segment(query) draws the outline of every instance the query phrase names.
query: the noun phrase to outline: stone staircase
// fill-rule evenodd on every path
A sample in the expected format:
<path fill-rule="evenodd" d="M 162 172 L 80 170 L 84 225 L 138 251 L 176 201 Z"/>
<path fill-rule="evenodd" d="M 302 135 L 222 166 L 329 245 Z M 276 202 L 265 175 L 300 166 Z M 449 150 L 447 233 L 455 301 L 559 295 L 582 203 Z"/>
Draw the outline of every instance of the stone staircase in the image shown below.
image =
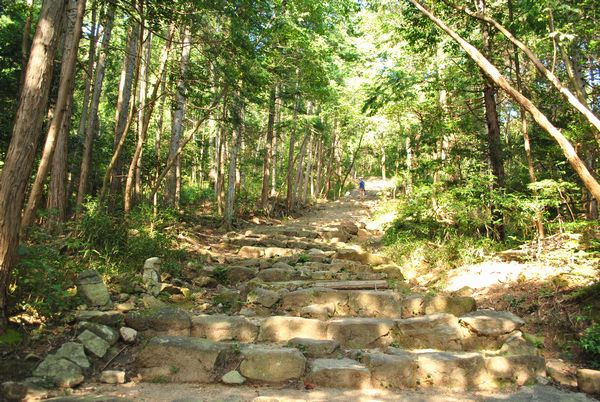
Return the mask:
<path fill-rule="evenodd" d="M 255 227 L 243 235 L 229 234 L 218 244 L 219 250 L 228 250 L 223 265 L 198 269 L 198 276 L 211 276 L 236 297 L 237 302 L 219 306 L 228 310 L 226 314 L 217 310 L 201 313 L 192 308 L 165 307 L 129 312 L 125 317 L 126 325 L 144 333 L 146 340 L 135 349 L 134 369 L 144 381 L 173 383 L 266 383 L 310 389 L 317 387 L 410 389 L 430 387 L 464 390 L 495 389 L 511 385 L 532 384 L 545 375 L 545 361 L 524 338 L 519 329 L 525 324 L 520 318 L 508 312 L 477 310 L 476 301 L 467 293 L 440 295 L 413 294 L 403 283 L 400 269 L 383 257 L 337 246 L 357 235 L 365 235 L 364 230 L 349 221 L 319 230 L 307 226 Z"/>

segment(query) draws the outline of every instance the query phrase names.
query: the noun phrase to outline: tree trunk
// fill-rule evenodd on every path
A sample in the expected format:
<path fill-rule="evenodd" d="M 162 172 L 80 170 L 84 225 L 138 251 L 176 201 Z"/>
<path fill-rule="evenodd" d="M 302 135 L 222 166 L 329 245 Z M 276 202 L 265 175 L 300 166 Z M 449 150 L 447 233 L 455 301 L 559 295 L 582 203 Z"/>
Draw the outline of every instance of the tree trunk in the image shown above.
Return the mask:
<path fill-rule="evenodd" d="M 286 206 L 289 213 L 291 211 L 294 204 L 294 187 L 293 189 L 294 179 L 293 173 L 294 171 L 294 150 L 296 138 L 296 130 L 297 126 L 299 103 L 300 101 L 298 92 L 295 96 L 294 110 L 293 115 L 293 124 L 292 129 L 290 133 L 290 140 L 288 154 L 287 183 Z M 296 89 L 298 89 L 298 85 L 296 85 Z"/>
<path fill-rule="evenodd" d="M 124 130 L 129 127 L 128 120 L 129 116 L 132 87 L 138 58 L 138 49 L 140 34 L 140 25 L 137 21 L 131 20 L 130 26 L 120 78 L 117 104 L 116 108 L 114 140 L 114 149 L 113 153 L 117 153 L 116 151 L 122 138 L 128 134 Z M 110 192 L 113 198 L 123 191 L 123 162 L 120 151 L 111 169 L 107 170 L 111 173 L 110 184 Z"/>
<path fill-rule="evenodd" d="M 270 184 L 271 184 L 270 180 L 271 166 L 273 163 L 273 139 L 275 115 L 276 111 L 275 110 L 277 94 L 277 86 L 275 83 L 270 91 L 269 111 L 266 140 L 265 149 L 265 154 L 263 162 L 263 175 L 261 196 L 259 206 L 259 208 L 265 208 L 271 191 Z"/>
<path fill-rule="evenodd" d="M 98 111 L 104 76 L 114 18 L 116 5 L 112 0 L 108 6 L 100 54 L 99 55 L 95 73 L 94 84 L 92 96 L 83 149 L 83 154 L 81 163 L 79 183 L 76 205 L 77 209 L 81 207 L 88 189 L 88 182 L 91 163 L 94 134 L 98 118 Z"/>
<path fill-rule="evenodd" d="M 407 134 L 405 140 L 406 162 L 405 185 L 405 194 L 410 197 L 413 192 L 412 174 L 413 160 L 413 152 L 410 134 Z"/>
<path fill-rule="evenodd" d="M 72 91 L 72 86 L 83 17 L 85 12 L 85 0 L 69 0 L 68 5 L 66 26 L 67 24 L 66 36 L 63 55 L 60 80 L 57 100 L 53 117 L 49 127 L 46 140 L 36 175 L 24 213 L 21 224 L 21 230 L 25 230 L 32 222 L 43 194 L 43 186 L 46 180 L 52 159 L 56 143 L 57 137 L 61 131 L 64 115 L 71 115 L 67 109 L 70 105 L 69 98 Z"/>
<path fill-rule="evenodd" d="M 33 9 L 33 0 L 27 0 L 27 14 L 24 26 L 21 47 L 21 56 L 22 60 L 21 67 L 21 71 L 19 89 L 19 94 L 22 90 L 25 78 L 26 70 L 29 57 L 29 42 L 30 38 L 32 17 Z"/>
<path fill-rule="evenodd" d="M 277 189 L 277 185 L 278 159 L 280 159 L 278 150 L 279 146 L 279 140 L 281 131 L 280 128 L 282 108 L 282 101 L 281 97 L 277 97 L 275 103 L 275 118 L 274 133 L 272 143 L 273 156 L 272 157 L 271 185 L 270 196 L 275 197 L 279 192 Z M 281 87 L 279 87 L 279 91 L 281 91 Z"/>
<path fill-rule="evenodd" d="M 141 75 L 143 79 L 140 88 L 139 96 L 140 98 L 140 107 L 138 113 L 138 141 L 142 144 L 139 148 L 139 155 L 136 156 L 135 171 L 135 177 L 134 198 L 139 199 L 141 195 L 142 189 L 141 175 L 143 146 L 146 136 L 147 128 L 144 128 L 144 119 L 146 114 L 151 115 L 150 111 L 146 112 L 147 93 L 147 89 L 149 85 L 149 69 L 151 61 L 152 51 L 152 44 L 153 36 L 151 31 L 148 31 L 146 42 L 145 55 L 143 58 L 144 63 L 142 64 L 143 68 Z M 152 106 L 153 106 L 156 98 L 151 98 Z"/>
<path fill-rule="evenodd" d="M 0 334 L 5 333 L 8 323 L 7 289 L 17 250 L 22 208 L 27 184 L 33 166 L 39 134 L 45 114 L 52 77 L 54 55 L 61 32 L 61 22 L 64 12 L 65 0 L 45 0 L 42 6 L 39 20 L 33 40 L 18 108 L 13 126 L 11 139 L 0 175 Z"/>
<path fill-rule="evenodd" d="M 424 14 L 457 42 L 478 65 L 494 82 L 497 85 L 505 91 L 518 103 L 523 106 L 531 114 L 534 119 L 544 130 L 548 132 L 559 145 L 569 163 L 596 200 L 600 200 L 600 185 L 590 173 L 578 155 L 570 142 L 564 136 L 531 101 L 512 86 L 493 64 L 492 64 L 472 45 L 466 41 L 439 19 L 432 14 L 416 0 L 408 0 Z"/>
<path fill-rule="evenodd" d="M 490 167 L 494 178 L 493 189 L 503 189 L 505 186 L 505 177 L 501 139 L 501 135 L 497 111 L 497 105 L 495 97 L 495 89 L 493 81 L 482 71 L 484 83 L 484 96 L 485 118 L 487 128 L 488 146 L 488 155 Z M 490 209 L 494 222 L 493 226 L 499 240 L 503 241 L 505 239 L 504 218 L 503 213 L 492 203 L 490 203 Z M 487 57 L 492 57 L 493 48 L 489 31 L 487 26 L 483 22 L 481 25 L 484 49 Z M 484 15 L 486 10 L 486 5 L 485 0 L 478 0 L 479 12 Z"/>
<path fill-rule="evenodd" d="M 159 89 L 163 86 L 163 81 L 166 71 L 168 58 L 171 50 L 172 41 L 172 37 L 174 33 L 173 27 L 171 27 L 167 36 L 167 41 L 161 55 L 159 68 L 158 79 L 154 85 L 149 103 L 146 108 L 145 101 L 140 105 L 140 110 L 141 114 L 138 117 L 139 132 L 136 146 L 128 171 L 124 195 L 124 208 L 125 212 L 131 211 L 134 192 L 134 175 L 140 165 L 141 156 L 148 129 Z M 160 149 L 157 147 L 157 157 L 160 158 Z M 145 93 L 140 89 L 140 95 L 145 97 Z M 160 138 L 156 142 L 160 144 Z M 150 60 L 148 57 L 146 63 Z M 150 41 L 150 37 L 146 40 Z M 161 96 L 165 96 L 163 93 Z"/>
<path fill-rule="evenodd" d="M 232 230 L 232 226 L 234 215 L 235 193 L 235 189 L 237 165 L 237 157 L 241 145 L 243 133 L 244 107 L 241 102 L 243 102 L 239 98 L 235 101 L 233 113 L 233 118 L 234 134 L 230 149 L 230 157 L 228 173 L 228 186 L 226 200 L 226 205 L 224 213 L 224 227 L 228 230 Z"/>
<path fill-rule="evenodd" d="M 186 95 L 186 85 L 185 80 L 189 64 L 189 57 L 191 48 L 190 41 L 191 34 L 189 28 L 185 27 L 183 34 L 181 59 L 180 64 L 180 73 L 177 84 L 176 97 L 176 106 L 173 117 L 171 138 L 169 152 L 169 159 L 175 158 L 175 163 L 169 172 L 166 189 L 167 203 L 173 207 L 179 207 L 180 191 L 180 160 L 179 156 L 175 157 L 180 143 L 183 130 L 183 119 L 185 111 Z"/>
<path fill-rule="evenodd" d="M 83 97 L 83 101 L 78 131 L 78 138 L 84 139 L 88 115 L 89 101 L 91 90 L 92 77 L 94 69 L 97 40 L 97 26 L 96 22 L 97 18 L 97 2 L 94 0 L 92 7 L 92 17 L 90 31 L 90 40 L 88 57 L 87 72 L 84 68 L 85 80 L 85 85 Z"/>
<path fill-rule="evenodd" d="M 71 125 L 74 80 L 72 80 L 71 85 L 72 87 L 68 99 L 68 101 L 62 124 L 53 155 L 50 181 L 48 191 L 47 208 L 52 211 L 48 220 L 48 226 L 52 231 L 61 224 L 65 222 L 68 200 L 68 179 L 67 170 L 68 148 L 68 138 Z"/>

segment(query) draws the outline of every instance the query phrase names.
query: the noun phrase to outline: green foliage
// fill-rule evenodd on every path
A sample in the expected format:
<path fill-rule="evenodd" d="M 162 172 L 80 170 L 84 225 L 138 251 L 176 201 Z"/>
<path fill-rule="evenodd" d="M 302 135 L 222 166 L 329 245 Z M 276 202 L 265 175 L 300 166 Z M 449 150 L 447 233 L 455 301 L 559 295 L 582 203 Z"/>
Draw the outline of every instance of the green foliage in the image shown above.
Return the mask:
<path fill-rule="evenodd" d="M 18 331 L 12 328 L 7 328 L 6 332 L 5 333 L 0 335 L 0 347 L 3 346 L 9 346 L 9 347 L 17 345 L 21 342 L 23 338 L 22 334 Z"/>
<path fill-rule="evenodd" d="M 14 271 L 11 284 L 9 288 L 9 296 L 15 301 L 14 305 L 16 309 L 26 312 L 36 317 L 52 317 L 72 308 L 77 301 L 69 290 L 73 286 L 77 273 L 81 268 L 74 260 L 70 260 L 60 252 L 61 242 L 60 241 L 50 241 L 36 244 L 22 245 L 19 249 L 19 259 Z"/>
<path fill-rule="evenodd" d="M 585 352 L 590 355 L 590 360 L 594 368 L 600 368 L 600 323 L 594 323 L 586 330 L 584 335 L 580 341 L 580 345 Z"/>

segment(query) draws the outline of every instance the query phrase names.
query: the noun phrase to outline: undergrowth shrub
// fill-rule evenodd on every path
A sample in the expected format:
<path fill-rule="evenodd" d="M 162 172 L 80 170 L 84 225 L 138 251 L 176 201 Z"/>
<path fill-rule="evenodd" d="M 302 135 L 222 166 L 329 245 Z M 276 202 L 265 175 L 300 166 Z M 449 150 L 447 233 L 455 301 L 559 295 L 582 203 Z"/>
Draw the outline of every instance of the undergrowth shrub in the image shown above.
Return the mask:
<path fill-rule="evenodd" d="M 593 368 L 600 368 L 600 323 L 594 323 L 586 330 L 584 336 L 580 339 L 580 344 L 582 348 L 589 356 L 589 361 Z"/>
<path fill-rule="evenodd" d="M 87 202 L 79 219 L 70 222 L 64 235 L 52 236 L 42 228 L 37 227 L 31 230 L 28 241 L 22 243 L 9 291 L 13 306 L 18 311 L 24 311 L 39 317 L 52 317 L 72 308 L 79 300 L 74 296 L 73 288 L 78 273 L 86 269 L 97 269 L 108 283 L 133 283 L 136 274 L 140 273 L 145 259 L 152 257 L 159 257 L 163 260 L 162 271 L 175 275 L 181 272 L 181 262 L 187 253 L 176 248 L 176 230 L 171 229 L 178 224 L 179 217 L 176 211 L 164 209 L 155 217 L 150 206 L 142 206 L 135 209 L 125 217 L 122 213 L 110 213 L 95 201 Z"/>

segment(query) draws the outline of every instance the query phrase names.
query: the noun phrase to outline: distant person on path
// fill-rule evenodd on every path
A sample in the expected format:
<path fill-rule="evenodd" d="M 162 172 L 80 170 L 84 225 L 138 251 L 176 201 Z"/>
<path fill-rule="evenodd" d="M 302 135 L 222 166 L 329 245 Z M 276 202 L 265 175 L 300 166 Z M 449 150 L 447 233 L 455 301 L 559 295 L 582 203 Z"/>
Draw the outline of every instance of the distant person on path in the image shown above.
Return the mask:
<path fill-rule="evenodd" d="M 359 195 L 361 200 L 363 200 L 365 196 L 366 191 L 365 188 L 365 183 L 363 178 L 360 178 L 359 185 Z"/>

